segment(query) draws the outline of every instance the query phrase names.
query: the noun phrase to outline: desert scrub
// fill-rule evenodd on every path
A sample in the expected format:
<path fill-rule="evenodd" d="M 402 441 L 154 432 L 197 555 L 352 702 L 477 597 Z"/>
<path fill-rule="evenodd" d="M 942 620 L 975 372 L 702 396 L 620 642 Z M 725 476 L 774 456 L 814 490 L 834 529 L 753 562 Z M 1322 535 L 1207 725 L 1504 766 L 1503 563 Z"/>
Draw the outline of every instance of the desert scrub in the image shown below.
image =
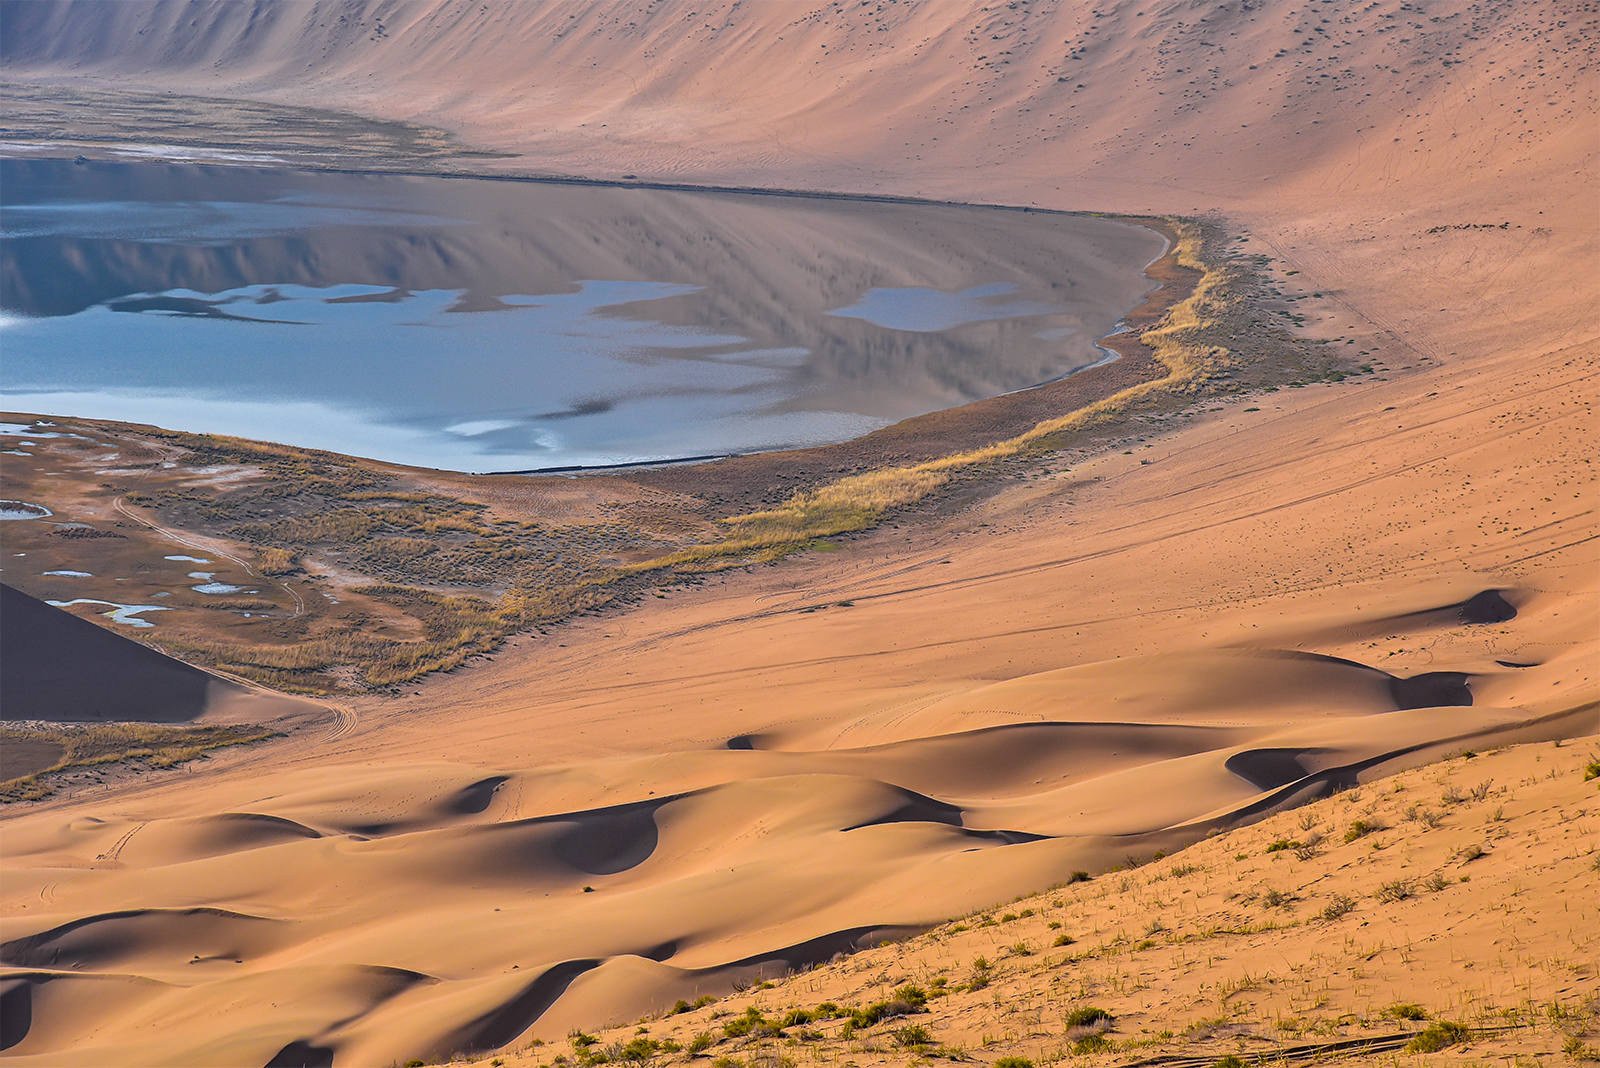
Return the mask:
<path fill-rule="evenodd" d="M 252 726 L 173 726 L 127 723 L 75 726 L 25 727 L 0 727 L 0 746 L 39 745 L 53 747 L 59 754 L 50 766 L 0 783 L 0 803 L 35 800 L 48 796 L 56 789 L 51 780 L 69 769 L 124 763 L 140 762 L 152 768 L 168 768 L 200 758 L 209 750 L 279 737 L 279 733 Z"/>
<path fill-rule="evenodd" d="M 1356 906 L 1354 899 L 1346 895 L 1336 894 L 1330 897 L 1319 915 L 1322 920 L 1330 922 L 1338 919 L 1354 910 Z"/>
<path fill-rule="evenodd" d="M 1383 883 L 1374 895 L 1377 900 L 1384 903 L 1394 903 L 1407 899 L 1413 895 L 1413 884 L 1411 880 L 1402 878 Z"/>
<path fill-rule="evenodd" d="M 1343 839 L 1346 844 L 1350 844 L 1367 835 L 1386 829 L 1382 823 L 1376 820 L 1358 819 L 1349 824 Z"/>
<path fill-rule="evenodd" d="M 1438 1021 L 1430 1025 L 1407 1043 L 1404 1051 L 1408 1053 L 1433 1053 L 1463 1042 L 1469 1038 L 1471 1033 L 1469 1028 L 1461 1024 L 1447 1021 Z"/>
<path fill-rule="evenodd" d="M 1427 1012 L 1420 1006 L 1413 1003 L 1396 1003 L 1385 1010 L 1384 1015 L 1397 1019 L 1415 1021 L 1422 1021 L 1428 1018 Z"/>

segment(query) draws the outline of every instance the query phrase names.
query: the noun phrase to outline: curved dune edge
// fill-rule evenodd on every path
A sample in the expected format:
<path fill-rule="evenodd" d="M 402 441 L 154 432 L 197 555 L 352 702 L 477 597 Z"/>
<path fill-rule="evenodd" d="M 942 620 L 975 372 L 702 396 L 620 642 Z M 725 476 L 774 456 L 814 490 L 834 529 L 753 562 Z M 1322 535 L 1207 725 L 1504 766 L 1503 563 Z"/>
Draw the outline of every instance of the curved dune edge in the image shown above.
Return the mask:
<path fill-rule="evenodd" d="M 1162 1056 L 1198 1066 L 1243 1053 L 1295 1063 L 1398 1052 L 1437 1020 L 1459 1024 L 1478 1059 L 1557 1052 L 1593 1028 L 1593 1010 L 1573 976 L 1590 974 L 1598 936 L 1586 919 L 1600 903 L 1592 877 L 1592 828 L 1569 814 L 1593 806 L 1585 747 L 1522 744 L 1432 764 L 1210 837 L 1175 857 L 1020 898 L 1011 903 L 697 1009 L 593 1027 L 595 1048 L 613 1051 L 643 1036 L 656 1045 L 655 1064 L 698 1063 L 686 1054 L 666 1052 L 707 1035 L 704 1057 L 760 1058 L 793 1037 L 823 1063 L 847 1059 L 890 1065 L 925 1063 L 928 1057 L 1049 1059 L 1096 1051 L 1121 1064 Z M 929 995 L 925 1006 L 849 1035 L 840 1017 L 788 1022 L 826 1002 L 849 1009 L 891 1001 L 908 985 Z M 501 1054 L 508 1068 L 533 1068 L 576 1053 L 577 1045 L 558 1041 L 544 1048 L 523 1043 Z M 1542 921 L 1516 927 L 1524 955 L 1513 962 L 1502 955 L 1507 901 Z M 1095 1027 L 1070 1027 L 1069 1013 L 1094 1006 L 1109 1018 Z M 772 1025 L 740 1036 L 725 1027 L 751 1012 Z M 921 1048 L 906 1048 L 897 1033 L 914 1025 Z M 1107 1044 L 1097 1051 L 1077 1045 L 1099 1032 Z M 1414 1005 L 1413 1020 L 1394 1014 L 1395 1005 Z"/>
<path fill-rule="evenodd" d="M 11 913 L 0 957 L 14 1018 L 29 1024 L 8 1055 L 21 1064 L 95 1064 L 111 1049 L 144 1050 L 154 1063 L 370 1063 L 481 1052 L 639 1016 L 916 933 L 1078 870 L 1099 872 L 1181 849 L 1222 831 L 1454 752 L 1572 736 L 1594 729 L 1597 702 L 1486 703 L 1483 693 L 1533 691 L 1564 666 L 1464 672 L 1466 700 L 1438 707 L 1406 702 L 1405 679 L 1344 658 L 1268 648 L 1197 650 L 1044 671 L 939 700 L 876 730 L 870 720 L 851 725 L 855 745 L 812 747 L 764 734 L 742 748 L 685 749 L 526 769 L 411 763 L 273 770 L 204 800 L 227 810 L 88 819 L 47 810 L 7 824 L 9 892 L 43 904 Z M 246 1034 L 227 1007 L 246 995 L 269 1003 Z M 150 1030 L 176 1012 L 189 1022 L 179 1032 Z M 98 1024 L 88 1034 L 73 1022 L 93 1004 Z"/>

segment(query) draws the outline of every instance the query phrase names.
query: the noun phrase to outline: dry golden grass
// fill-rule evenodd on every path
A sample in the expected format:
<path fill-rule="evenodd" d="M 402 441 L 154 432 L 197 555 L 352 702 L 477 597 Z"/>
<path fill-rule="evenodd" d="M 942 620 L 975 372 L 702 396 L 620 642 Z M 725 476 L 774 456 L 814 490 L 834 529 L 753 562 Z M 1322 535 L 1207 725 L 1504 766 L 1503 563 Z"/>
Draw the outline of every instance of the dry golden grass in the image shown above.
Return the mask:
<path fill-rule="evenodd" d="M 0 782 L 0 804 L 41 799 L 55 792 L 54 779 L 67 770 L 137 761 L 152 768 L 167 768 L 199 758 L 208 750 L 253 742 L 277 736 L 275 732 L 248 726 L 172 726 L 130 723 L 110 723 L 85 725 L 17 726 L 0 727 L 0 745 L 41 744 L 59 749 L 61 754 L 54 764 L 39 771 Z"/>
<path fill-rule="evenodd" d="M 632 1061 L 662 1066 L 710 1062 L 724 1068 L 816 1064 L 912 1066 L 945 1060 L 999 1065 L 1114 1065 L 1161 1057 L 1169 1064 L 1392 1063 L 1393 1054 L 1439 1054 L 1400 1063 L 1512 1063 L 1581 1062 L 1600 1038 L 1599 933 L 1589 920 L 1600 907 L 1596 834 L 1600 801 L 1585 769 L 1595 758 L 1583 741 L 1531 744 L 1413 769 L 1210 838 L 1172 857 L 1129 861 L 1124 867 L 952 921 L 922 935 L 784 977 L 772 976 L 707 1006 L 680 1006 L 561 1045 L 525 1045 L 499 1056 L 511 1068 Z M 1443 795 L 1460 797 L 1435 824 L 1403 818 L 1408 806 Z M 1344 844 L 1338 831 L 1357 819 L 1388 828 Z M 1276 843 L 1316 837 L 1327 847 L 1302 857 Z"/>

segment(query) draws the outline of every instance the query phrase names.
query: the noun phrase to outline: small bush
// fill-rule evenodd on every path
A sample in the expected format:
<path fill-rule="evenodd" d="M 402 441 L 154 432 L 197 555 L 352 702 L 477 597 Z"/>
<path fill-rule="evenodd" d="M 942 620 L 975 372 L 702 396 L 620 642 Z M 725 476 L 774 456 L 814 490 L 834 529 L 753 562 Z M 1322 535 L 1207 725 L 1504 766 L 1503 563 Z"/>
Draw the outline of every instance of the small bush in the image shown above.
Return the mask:
<path fill-rule="evenodd" d="M 1385 1011 L 1385 1015 L 1397 1019 L 1416 1021 L 1426 1020 L 1428 1016 L 1427 1012 L 1420 1006 L 1412 1003 L 1397 1003 Z"/>
<path fill-rule="evenodd" d="M 899 1046 L 906 1047 L 928 1046 L 934 1043 L 932 1035 L 923 1027 L 919 1025 L 914 1025 L 896 1029 L 892 1034 L 893 1041 Z"/>
<path fill-rule="evenodd" d="M 1074 1054 L 1079 1056 L 1108 1051 L 1112 1048 L 1112 1042 L 1099 1033 L 1085 1036 L 1074 1043 L 1072 1049 Z"/>
<path fill-rule="evenodd" d="M 1229 1054 L 1214 1062 L 1211 1068 L 1246 1068 L 1245 1062 L 1235 1055 Z"/>
<path fill-rule="evenodd" d="M 1600 777 L 1600 761 L 1589 761 L 1584 768 L 1583 777 L 1583 781 L 1587 782 Z"/>
<path fill-rule="evenodd" d="M 688 1051 L 691 1054 L 697 1054 L 709 1048 L 713 1043 L 712 1036 L 708 1033 L 699 1033 L 689 1042 Z"/>
<path fill-rule="evenodd" d="M 1261 899 L 1264 905 L 1270 908 L 1274 908 L 1284 906 L 1293 900 L 1293 896 L 1269 887 L 1262 895 Z"/>
<path fill-rule="evenodd" d="M 1439 1021 L 1417 1034 L 1406 1046 L 1404 1051 L 1408 1053 L 1434 1053 L 1467 1040 L 1470 1036 L 1470 1029 L 1458 1023 L 1443 1021 Z"/>
<path fill-rule="evenodd" d="M 1087 1026 L 1104 1020 L 1108 1024 L 1114 1021 L 1113 1015 L 1102 1008 L 1094 1006 L 1085 1006 L 1074 1010 L 1066 1016 L 1064 1023 L 1067 1028 Z"/>
<path fill-rule="evenodd" d="M 1336 894 L 1331 896 L 1319 915 L 1322 920 L 1330 922 L 1342 917 L 1355 909 L 1356 903 L 1353 898 L 1345 895 Z"/>
<path fill-rule="evenodd" d="M 1264 851 L 1266 853 L 1271 853 L 1300 848 L 1303 843 L 1294 840 L 1284 839 L 1279 839 L 1269 844 Z"/>
<path fill-rule="evenodd" d="M 619 1059 L 641 1062 L 645 1061 L 655 1054 L 660 1047 L 660 1043 L 645 1036 L 639 1036 L 628 1042 L 623 1048 Z"/>
<path fill-rule="evenodd" d="M 1412 896 L 1412 882 L 1408 879 L 1398 879 L 1382 884 L 1374 896 L 1379 902 L 1392 903 L 1404 900 Z"/>
<path fill-rule="evenodd" d="M 1348 844 L 1370 834 L 1384 829 L 1383 825 L 1377 821 L 1355 820 L 1349 826 L 1344 836 L 1344 842 Z"/>
<path fill-rule="evenodd" d="M 1031 955 L 1033 952 L 1029 944 L 1023 941 L 1019 941 L 1010 947 L 1012 953 L 1016 956 L 1023 957 Z"/>
<path fill-rule="evenodd" d="M 1059 934 L 1052 943 L 1053 947 L 1060 947 L 1072 945 L 1076 941 L 1073 937 L 1067 934 Z"/>
<path fill-rule="evenodd" d="M 1459 851 L 1458 856 L 1462 863 L 1469 863 L 1480 858 L 1486 854 L 1486 850 L 1480 845 L 1476 844 L 1470 844 Z"/>
<path fill-rule="evenodd" d="M 994 1068 L 1034 1068 L 1034 1062 L 1028 1058 L 1017 1056 L 1008 1056 L 997 1059 L 994 1063 Z"/>
<path fill-rule="evenodd" d="M 1442 874 L 1435 872 L 1428 877 L 1422 884 L 1425 889 L 1431 892 L 1437 892 L 1446 888 L 1451 885 L 1450 880 L 1446 879 Z"/>
<path fill-rule="evenodd" d="M 1086 871 L 1079 870 L 1072 873 L 1066 881 L 1066 885 L 1070 885 L 1090 881 L 1092 876 Z"/>

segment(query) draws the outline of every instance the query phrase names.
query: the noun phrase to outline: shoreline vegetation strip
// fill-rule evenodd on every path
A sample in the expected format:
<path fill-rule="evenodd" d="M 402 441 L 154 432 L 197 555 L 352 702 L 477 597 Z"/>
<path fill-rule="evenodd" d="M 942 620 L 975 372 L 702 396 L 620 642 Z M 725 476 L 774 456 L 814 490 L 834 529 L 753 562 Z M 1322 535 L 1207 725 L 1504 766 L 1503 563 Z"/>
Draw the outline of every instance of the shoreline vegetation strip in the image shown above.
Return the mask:
<path fill-rule="evenodd" d="M 169 626 L 140 638 L 173 656 L 283 691 L 316 694 L 384 690 L 494 651 L 506 638 L 635 598 L 649 586 L 694 580 L 694 575 L 763 563 L 827 543 L 819 539 L 869 529 L 894 510 L 910 508 L 952 483 L 1080 443 L 1083 432 L 1108 429 L 1120 417 L 1191 407 L 1202 395 L 1243 392 L 1345 377 L 1332 360 L 1307 355 L 1317 343 L 1293 337 L 1259 308 L 1261 260 L 1230 252 L 1221 225 L 1199 219 L 1105 216 L 1156 229 L 1169 239 L 1169 251 L 1144 269 L 1157 282 L 1163 265 L 1184 267 L 1196 281 L 1170 286 L 1167 306 L 1146 308 L 1151 325 L 1136 336 L 1165 373 L 1046 420 L 1010 438 L 918 462 L 878 467 L 801 489 L 775 508 L 696 520 L 669 538 L 620 522 L 574 528 L 536 519 L 495 520 L 486 506 L 446 492 L 404 492 L 396 470 L 316 450 L 110 422 L 93 424 L 183 451 L 183 466 L 231 463 L 258 466 L 268 481 L 241 491 L 133 485 L 123 491 L 127 504 L 158 510 L 162 527 L 199 528 L 254 550 L 259 574 L 278 580 L 307 573 L 302 562 L 320 551 L 335 551 L 365 582 L 347 590 L 410 619 L 412 635 L 384 634 L 310 612 L 274 621 L 254 640 L 229 639 L 215 621 Z M 474 585 L 499 585 L 505 592 L 487 597 L 459 590 Z M 1131 331 L 1111 336 L 1132 345 Z M 284 516 L 263 521 L 259 509 Z"/>

